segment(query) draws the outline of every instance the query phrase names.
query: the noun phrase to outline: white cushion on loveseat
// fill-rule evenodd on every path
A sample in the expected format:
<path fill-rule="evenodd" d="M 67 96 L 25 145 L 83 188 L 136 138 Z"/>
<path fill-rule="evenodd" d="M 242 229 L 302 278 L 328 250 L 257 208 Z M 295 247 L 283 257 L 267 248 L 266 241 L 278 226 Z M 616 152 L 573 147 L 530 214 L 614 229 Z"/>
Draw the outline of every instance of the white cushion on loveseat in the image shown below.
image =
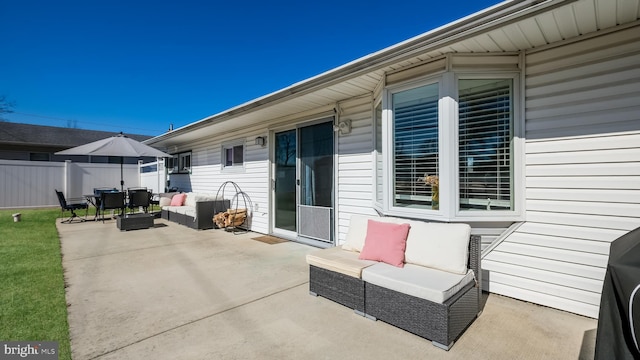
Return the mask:
<path fill-rule="evenodd" d="M 437 269 L 463 275 L 467 273 L 468 248 L 470 239 L 471 227 L 467 224 L 435 223 L 431 222 L 409 221 L 411 226 L 407 240 L 405 255 L 405 262 Z"/>
<path fill-rule="evenodd" d="M 428 222 L 392 217 L 378 217 L 355 214 L 351 216 L 348 233 L 342 248 L 345 250 L 361 252 L 365 242 L 368 220 L 370 219 L 381 222 L 387 222 L 399 224 L 406 223 L 410 224 L 405 253 L 405 263 L 420 265 L 459 274 L 466 274 L 468 266 L 468 248 L 471 229 L 468 224 L 459 224 Z"/>
<path fill-rule="evenodd" d="M 216 194 L 206 193 L 193 192 L 189 192 L 187 193 L 186 194 L 186 198 L 184 204 L 186 206 L 196 207 L 196 202 L 205 201 L 213 201 L 217 199 Z"/>
<path fill-rule="evenodd" d="M 410 264 L 406 264 L 402 269 L 385 263 L 378 263 L 362 270 L 362 280 L 369 283 L 393 290 L 402 293 L 437 303 L 443 303 L 466 285 L 474 281 L 474 274 L 472 270 L 468 270 L 464 275 L 452 273 L 422 266 Z"/>

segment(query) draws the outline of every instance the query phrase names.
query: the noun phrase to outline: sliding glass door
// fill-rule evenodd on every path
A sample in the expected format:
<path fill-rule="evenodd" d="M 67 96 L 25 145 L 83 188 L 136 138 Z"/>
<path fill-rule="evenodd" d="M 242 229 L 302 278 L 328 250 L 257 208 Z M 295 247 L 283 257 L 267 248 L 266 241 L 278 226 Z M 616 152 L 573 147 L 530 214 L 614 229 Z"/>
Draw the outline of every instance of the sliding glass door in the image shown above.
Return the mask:
<path fill-rule="evenodd" d="M 274 134 L 274 153 L 272 187 L 274 206 L 274 234 L 279 234 L 290 238 L 294 237 L 298 240 L 312 242 L 332 242 L 333 226 L 334 142 L 333 119 L 326 121 Z"/>

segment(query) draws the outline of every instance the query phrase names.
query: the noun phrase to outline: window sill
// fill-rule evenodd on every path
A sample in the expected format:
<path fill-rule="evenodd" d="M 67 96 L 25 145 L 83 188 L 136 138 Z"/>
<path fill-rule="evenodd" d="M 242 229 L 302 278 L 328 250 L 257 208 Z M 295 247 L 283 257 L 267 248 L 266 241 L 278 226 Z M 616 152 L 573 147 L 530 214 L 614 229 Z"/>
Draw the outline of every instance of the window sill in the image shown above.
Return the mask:
<path fill-rule="evenodd" d="M 373 207 L 384 216 L 389 216 L 420 220 L 446 222 L 515 222 L 524 221 L 525 219 L 524 215 L 511 212 L 499 212 L 491 213 L 483 212 L 474 213 L 466 212 L 458 213 L 454 216 L 446 216 L 443 211 L 425 209 L 410 211 L 404 211 L 401 209 L 390 209 L 385 211 L 375 206 Z"/>

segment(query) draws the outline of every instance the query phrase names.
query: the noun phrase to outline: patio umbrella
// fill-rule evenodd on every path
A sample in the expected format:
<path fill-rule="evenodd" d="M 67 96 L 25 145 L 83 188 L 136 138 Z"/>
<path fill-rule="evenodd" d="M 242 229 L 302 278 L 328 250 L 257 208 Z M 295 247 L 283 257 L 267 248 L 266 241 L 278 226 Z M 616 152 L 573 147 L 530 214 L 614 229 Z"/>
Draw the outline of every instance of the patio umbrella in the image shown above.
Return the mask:
<path fill-rule="evenodd" d="M 120 133 L 119 135 L 100 140 L 68 149 L 54 153 L 57 155 L 80 155 L 103 156 L 109 156 L 120 157 L 121 177 L 121 190 L 124 191 L 123 168 L 124 157 L 172 157 L 170 155 L 147 145 L 130 138 Z"/>

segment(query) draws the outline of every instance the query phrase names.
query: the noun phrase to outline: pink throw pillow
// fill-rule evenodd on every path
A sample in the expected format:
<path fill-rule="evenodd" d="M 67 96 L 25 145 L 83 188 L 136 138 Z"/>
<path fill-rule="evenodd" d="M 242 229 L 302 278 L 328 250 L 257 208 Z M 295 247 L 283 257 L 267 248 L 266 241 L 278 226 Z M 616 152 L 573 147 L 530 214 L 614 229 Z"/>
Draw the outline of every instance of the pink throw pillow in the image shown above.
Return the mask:
<path fill-rule="evenodd" d="M 406 241 L 410 227 L 409 223 L 399 224 L 379 222 L 372 220 L 368 220 L 367 232 L 363 249 L 359 256 L 359 259 L 366 260 L 380 261 L 398 267 L 404 267 L 404 255 L 406 247 Z"/>
<path fill-rule="evenodd" d="M 183 206 L 186 197 L 186 193 L 181 193 L 173 196 L 171 200 L 170 206 Z"/>

